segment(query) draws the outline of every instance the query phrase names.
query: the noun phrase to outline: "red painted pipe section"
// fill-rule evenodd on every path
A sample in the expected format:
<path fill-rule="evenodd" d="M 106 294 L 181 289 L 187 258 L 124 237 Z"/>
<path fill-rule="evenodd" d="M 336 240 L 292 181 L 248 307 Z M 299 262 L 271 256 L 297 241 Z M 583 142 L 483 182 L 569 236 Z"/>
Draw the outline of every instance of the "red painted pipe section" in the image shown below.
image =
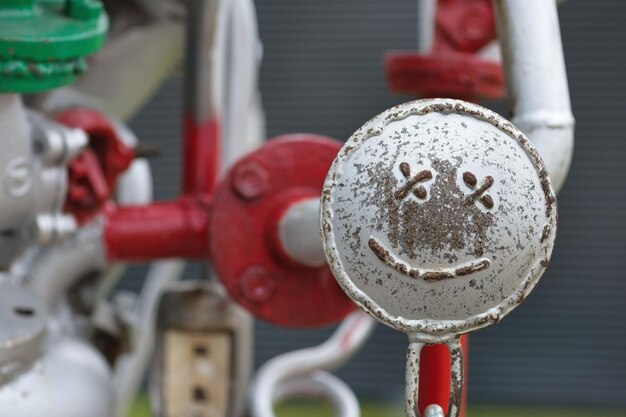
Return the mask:
<path fill-rule="evenodd" d="M 208 224 L 209 210 L 207 206 L 200 201 L 186 197 L 173 202 L 155 203 L 145 206 L 114 207 L 107 209 L 104 235 L 108 259 L 118 261 L 149 261 L 166 258 L 207 259 L 209 255 L 209 239 Z"/>
<path fill-rule="evenodd" d="M 451 376 L 450 369 L 450 354 L 447 345 L 442 344 L 423 347 L 421 352 L 420 363 L 419 388 L 418 397 L 418 408 L 422 416 L 425 410 L 429 405 L 436 404 L 440 405 L 444 411 L 448 411 L 450 391 L 450 380 Z M 461 342 L 463 353 L 463 361 L 465 384 L 462 405 L 461 417 L 465 416 L 466 395 L 467 381 L 467 368 L 469 337 L 465 335 L 461 337 Z"/>
<path fill-rule="evenodd" d="M 220 151 L 220 125 L 219 120 L 215 117 L 211 117 L 206 121 L 197 123 L 192 115 L 186 113 L 183 118 L 183 134 L 184 138 L 183 163 L 183 193 L 186 195 L 201 194 L 210 195 L 214 189 L 217 183 L 220 166 L 219 161 Z"/>

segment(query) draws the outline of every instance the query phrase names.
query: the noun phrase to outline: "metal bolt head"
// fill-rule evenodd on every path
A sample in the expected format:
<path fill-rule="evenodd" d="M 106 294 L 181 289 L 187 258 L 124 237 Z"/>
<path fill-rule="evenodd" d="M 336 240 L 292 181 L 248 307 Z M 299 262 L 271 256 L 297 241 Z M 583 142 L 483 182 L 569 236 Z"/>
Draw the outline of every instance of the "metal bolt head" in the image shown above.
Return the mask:
<path fill-rule="evenodd" d="M 252 266 L 247 269 L 240 278 L 239 287 L 242 293 L 249 301 L 256 302 L 262 302 L 268 300 L 271 296 L 275 287 L 275 282 L 269 273 L 265 268 L 258 266 Z"/>
<path fill-rule="evenodd" d="M 435 405 L 429 405 L 424 411 L 424 417 L 443 417 L 446 415 L 445 414 L 442 408 L 438 405 L 434 404 Z"/>
<path fill-rule="evenodd" d="M 539 280 L 551 255 L 556 228 L 556 200 L 542 162 L 528 139 L 516 128 L 500 116 L 479 106 L 456 100 L 418 100 L 395 107 L 369 121 L 351 137 L 335 160 L 326 180 L 322 197 L 321 224 L 326 255 L 337 281 L 353 300 L 376 318 L 402 331 L 446 338 L 496 322 L 521 302 Z"/>
<path fill-rule="evenodd" d="M 233 184 L 235 191 L 242 197 L 248 199 L 253 199 L 261 196 L 269 189 L 269 173 L 258 163 L 253 161 L 238 168 L 234 175 Z"/>

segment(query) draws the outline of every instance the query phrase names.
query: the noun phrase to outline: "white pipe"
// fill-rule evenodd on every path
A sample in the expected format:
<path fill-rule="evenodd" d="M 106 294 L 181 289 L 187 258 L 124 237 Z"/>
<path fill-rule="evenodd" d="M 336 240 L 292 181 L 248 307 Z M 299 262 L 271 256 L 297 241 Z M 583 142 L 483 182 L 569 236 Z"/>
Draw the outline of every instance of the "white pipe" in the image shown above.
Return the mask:
<path fill-rule="evenodd" d="M 418 47 L 417 49 L 419 53 L 427 53 L 431 51 L 434 42 L 435 32 L 435 18 L 437 6 L 437 0 L 418 0 Z"/>
<path fill-rule="evenodd" d="M 356 312 L 347 317 L 328 340 L 319 346 L 295 351 L 284 354 L 270 360 L 259 369 L 250 389 L 250 410 L 252 417 L 275 417 L 273 410 L 273 405 L 276 394 L 284 393 L 291 383 L 303 377 L 311 378 L 312 374 L 320 370 L 329 370 L 338 367 L 352 356 L 368 338 L 375 326 L 375 321 L 363 312 Z M 332 398 L 346 404 L 347 410 L 353 410 L 347 405 L 351 399 L 347 397 L 338 398 L 334 395 Z"/>
<path fill-rule="evenodd" d="M 59 300 L 71 286 L 87 273 L 104 270 L 107 264 L 102 236 L 102 222 L 97 220 L 79 229 L 73 236 L 62 242 L 43 250 L 31 264 L 30 276 L 33 290 L 44 302 L 49 311 L 54 310 Z"/>
<path fill-rule="evenodd" d="M 574 138 L 574 119 L 572 113 L 556 5 L 556 0 L 537 0 L 515 1 L 494 0 L 494 8 L 507 81 L 509 99 L 513 113 L 512 122 L 529 136 L 542 157 L 556 190 L 560 189 L 566 177 L 572 157 Z"/>
<path fill-rule="evenodd" d="M 225 73 L 225 84 L 223 124 L 222 171 L 226 170 L 241 157 L 257 148 L 262 144 L 264 137 L 264 117 L 259 97 L 258 80 L 258 75 L 262 51 L 262 46 L 259 38 L 256 13 L 254 3 L 250 0 L 231 0 L 226 3 L 228 24 L 222 27 L 227 33 L 220 39 L 228 43 L 227 47 L 220 49 L 223 54 L 221 58 L 226 68 Z"/>
<path fill-rule="evenodd" d="M 137 325 L 137 340 L 132 352 L 117 361 L 114 369 L 113 382 L 116 400 L 115 405 L 115 416 L 122 417 L 126 415 L 143 378 L 153 351 L 155 334 L 157 308 L 162 294 L 167 285 L 179 279 L 184 271 L 185 262 L 178 260 L 165 260 L 151 263 L 139 300 L 137 311 L 139 319 Z"/>
<path fill-rule="evenodd" d="M 322 243 L 319 234 L 319 224 L 320 198 L 315 198 L 305 199 L 293 204 L 286 210 L 278 224 L 278 232 L 280 243 L 285 253 L 298 262 L 309 267 L 318 267 L 326 265 L 326 259 Z"/>
<path fill-rule="evenodd" d="M 308 375 L 289 379 L 287 383 L 278 386 L 274 396 L 274 402 L 279 402 L 284 399 L 292 397 L 321 398 L 328 400 L 335 411 L 335 416 L 348 417 L 360 417 L 360 409 L 357 397 L 347 384 L 332 374 L 324 371 L 316 371 Z"/>

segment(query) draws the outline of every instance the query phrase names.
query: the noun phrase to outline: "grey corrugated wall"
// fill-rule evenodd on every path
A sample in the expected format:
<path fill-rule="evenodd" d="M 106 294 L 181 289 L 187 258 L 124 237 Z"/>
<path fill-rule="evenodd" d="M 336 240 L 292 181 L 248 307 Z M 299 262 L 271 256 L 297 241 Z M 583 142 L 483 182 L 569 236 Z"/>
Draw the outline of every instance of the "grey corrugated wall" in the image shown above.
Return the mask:
<path fill-rule="evenodd" d="M 626 407 L 626 159 L 624 102 L 626 98 L 626 2 L 615 0 L 584 1 L 570 0 L 559 7 L 574 111 L 577 121 L 575 156 L 568 181 L 559 196 L 560 230 L 552 264 L 541 283 L 525 304 L 499 325 L 479 332 L 471 338 L 470 402 L 481 402 Z M 290 132 L 305 131 L 325 134 L 343 140 L 374 114 L 406 99 L 386 93 L 380 56 L 388 49 L 411 49 L 416 43 L 415 0 L 333 0 L 301 1 L 265 0 L 257 2 L 264 53 L 261 83 L 269 136 Z M 381 325 L 364 350 L 338 373 L 362 396 L 396 400 L 401 397 L 406 339 Z M 161 144 L 163 155 L 153 164 L 158 198 L 174 197 L 178 188 L 180 79 L 168 81 L 150 105 L 131 124 L 142 140 Z M 331 331 L 286 331 L 261 323 L 257 324 L 256 359 L 259 364 L 278 353 L 322 341 Z M 134 267 L 127 285 L 138 286 L 143 269 Z M 495 102 L 494 109 L 504 113 L 505 105 Z"/>

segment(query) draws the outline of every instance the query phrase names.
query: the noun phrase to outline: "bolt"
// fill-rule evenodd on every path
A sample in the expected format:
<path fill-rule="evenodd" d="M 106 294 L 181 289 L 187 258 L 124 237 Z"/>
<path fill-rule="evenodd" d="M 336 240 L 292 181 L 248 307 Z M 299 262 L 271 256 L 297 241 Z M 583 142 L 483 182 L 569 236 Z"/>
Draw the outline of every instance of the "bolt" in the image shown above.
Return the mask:
<path fill-rule="evenodd" d="M 489 12 L 488 8 L 479 6 L 477 6 L 467 11 L 460 26 L 463 34 L 466 39 L 472 40 L 476 40 L 484 38 L 489 30 L 487 17 Z"/>
<path fill-rule="evenodd" d="M 242 197 L 248 199 L 253 199 L 261 196 L 269 189 L 269 174 L 258 162 L 250 162 L 239 167 L 234 174 L 233 185 L 236 192 Z"/>
<path fill-rule="evenodd" d="M 275 288 L 276 284 L 270 274 L 264 267 L 257 266 L 253 266 L 246 269 L 239 279 L 239 287 L 245 298 L 252 302 L 263 302 L 270 298 Z"/>
<path fill-rule="evenodd" d="M 434 404 L 435 405 L 430 405 L 426 408 L 424 413 L 424 417 L 444 417 L 445 415 L 442 408 L 438 405 Z"/>
<path fill-rule="evenodd" d="M 77 227 L 75 219 L 69 215 L 58 213 L 50 213 L 46 214 L 41 214 L 37 215 L 33 226 L 35 234 L 39 243 L 43 244 L 47 244 L 63 240 L 76 231 Z"/>

